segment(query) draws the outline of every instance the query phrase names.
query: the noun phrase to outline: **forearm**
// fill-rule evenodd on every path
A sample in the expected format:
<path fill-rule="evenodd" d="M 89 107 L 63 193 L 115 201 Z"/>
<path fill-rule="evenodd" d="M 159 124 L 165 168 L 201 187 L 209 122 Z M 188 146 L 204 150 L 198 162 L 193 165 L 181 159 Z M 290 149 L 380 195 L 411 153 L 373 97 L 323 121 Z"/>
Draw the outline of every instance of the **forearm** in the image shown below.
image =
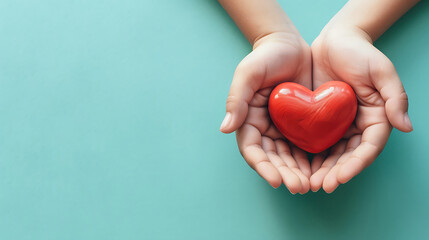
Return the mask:
<path fill-rule="evenodd" d="M 257 41 L 265 36 L 278 32 L 299 35 L 297 30 L 287 15 L 283 10 L 276 0 L 218 0 L 219 2 L 228 13 L 251 44 L 254 45 Z"/>
<path fill-rule="evenodd" d="M 336 26 L 355 27 L 361 30 L 367 34 L 371 41 L 375 41 L 377 39 L 395 22 L 404 14 L 421 0 L 350 0 L 334 17 L 327 26 L 334 25 Z"/>

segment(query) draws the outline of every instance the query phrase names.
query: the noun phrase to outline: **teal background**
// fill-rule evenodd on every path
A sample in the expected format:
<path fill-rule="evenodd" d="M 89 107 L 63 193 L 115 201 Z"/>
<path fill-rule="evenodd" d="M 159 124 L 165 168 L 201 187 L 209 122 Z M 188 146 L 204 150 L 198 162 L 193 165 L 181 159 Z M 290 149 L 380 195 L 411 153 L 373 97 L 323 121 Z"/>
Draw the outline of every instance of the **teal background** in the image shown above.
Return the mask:
<path fill-rule="evenodd" d="M 424 1 L 398 21 L 376 44 L 395 64 L 410 98 L 410 115 L 414 124 L 414 132 L 407 134 L 394 131 L 384 151 L 375 163 L 357 177 L 330 195 L 321 192 L 293 197 L 284 187 L 274 190 L 248 167 L 237 150 L 234 135 L 223 135 L 217 130 L 224 116 L 224 104 L 235 67 L 251 48 L 234 24 L 215 0 L 161 1 L 120 0 L 114 1 L 58 0 L 1 0 L 0 7 L 0 239 L 10 240 L 34 239 L 286 239 L 426 239 L 429 233 L 429 182 L 428 177 L 429 117 L 427 91 L 429 84 L 427 75 L 429 60 L 429 2 Z M 280 1 L 309 44 L 346 0 Z"/>

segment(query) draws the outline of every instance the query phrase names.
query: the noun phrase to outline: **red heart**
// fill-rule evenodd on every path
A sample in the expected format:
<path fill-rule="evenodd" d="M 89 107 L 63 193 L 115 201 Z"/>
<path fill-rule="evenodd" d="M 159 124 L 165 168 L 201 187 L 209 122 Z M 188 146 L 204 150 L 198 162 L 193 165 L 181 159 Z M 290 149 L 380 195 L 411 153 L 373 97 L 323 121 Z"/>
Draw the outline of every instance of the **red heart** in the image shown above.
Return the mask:
<path fill-rule="evenodd" d="M 357 102 L 355 94 L 352 88 L 344 82 L 338 81 L 331 81 L 322 85 L 314 92 L 299 84 L 288 82 L 280 84 L 272 91 L 269 101 L 269 111 L 272 121 L 280 132 L 290 141 L 300 148 L 311 153 L 318 153 L 330 147 L 342 138 L 354 120 L 357 109 Z"/>

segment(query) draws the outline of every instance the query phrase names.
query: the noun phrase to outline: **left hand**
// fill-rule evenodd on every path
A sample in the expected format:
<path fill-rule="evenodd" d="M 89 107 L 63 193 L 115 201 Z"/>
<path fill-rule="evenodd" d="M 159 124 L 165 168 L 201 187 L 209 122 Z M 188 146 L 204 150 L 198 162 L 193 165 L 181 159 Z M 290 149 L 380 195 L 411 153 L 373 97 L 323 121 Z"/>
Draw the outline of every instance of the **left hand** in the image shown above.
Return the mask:
<path fill-rule="evenodd" d="M 227 113 L 220 130 L 225 133 L 236 131 L 238 145 L 240 152 L 251 167 L 272 186 L 277 189 L 283 182 L 292 194 L 308 192 L 310 188 L 309 179 L 311 174 L 310 165 L 306 153 L 288 142 L 275 127 L 268 114 L 267 106 L 270 92 L 278 84 L 287 81 L 294 81 L 311 89 L 311 55 L 310 48 L 300 35 L 280 32 L 270 34 L 257 41 L 252 52 L 241 61 L 235 72 L 226 105 Z"/>
<path fill-rule="evenodd" d="M 356 118 L 345 137 L 328 151 L 328 155 L 320 154 L 315 156 L 311 165 L 312 173 L 310 180 L 311 190 L 316 191 L 322 187 L 328 193 L 333 192 L 339 185 L 347 182 L 371 164 L 382 151 L 390 135 L 392 126 L 404 132 L 409 132 L 413 130 L 410 119 L 407 112 L 408 108 L 408 99 L 398 75 L 392 63 L 384 54 L 374 47 L 370 38 L 365 32 L 357 28 L 332 27 L 324 30 L 311 46 L 313 61 L 313 90 L 328 81 L 337 80 L 346 82 L 354 89 L 358 100 L 358 109 Z"/>

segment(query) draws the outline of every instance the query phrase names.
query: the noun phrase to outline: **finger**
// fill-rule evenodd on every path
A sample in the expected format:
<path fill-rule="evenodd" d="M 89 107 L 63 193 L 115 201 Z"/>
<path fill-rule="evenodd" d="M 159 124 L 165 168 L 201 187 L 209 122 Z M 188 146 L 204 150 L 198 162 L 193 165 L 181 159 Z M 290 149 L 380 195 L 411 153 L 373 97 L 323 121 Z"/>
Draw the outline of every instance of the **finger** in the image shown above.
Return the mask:
<path fill-rule="evenodd" d="M 301 190 L 299 192 L 300 194 L 304 194 L 308 192 L 310 188 L 309 178 L 305 175 L 304 174 L 300 169 L 294 168 L 290 170 L 292 170 L 299 178 L 301 183 Z"/>
<path fill-rule="evenodd" d="M 345 134 L 344 133 L 343 139 L 349 139 L 355 135 L 360 134 L 362 131 L 356 126 L 355 121 L 349 128 Z"/>
<path fill-rule="evenodd" d="M 245 124 L 237 132 L 237 141 L 240 152 L 248 164 L 252 168 L 273 187 L 277 188 L 281 185 L 282 181 L 282 177 L 276 167 L 273 166 L 267 155 L 261 146 L 261 139 L 262 137 L 260 133 L 254 126 Z"/>
<path fill-rule="evenodd" d="M 408 114 L 408 98 L 406 93 L 395 68 L 389 59 L 380 52 L 379 54 L 379 58 L 371 62 L 371 80 L 385 102 L 385 110 L 390 123 L 399 130 L 405 132 L 409 132 L 413 130 L 412 124 Z"/>
<path fill-rule="evenodd" d="M 302 191 L 302 184 L 300 179 L 296 174 L 296 173 L 286 166 L 282 166 L 278 168 L 281 175 L 283 178 L 284 183 L 287 188 L 292 194 L 301 193 Z"/>
<path fill-rule="evenodd" d="M 275 144 L 278 155 L 283 162 L 283 165 L 278 168 L 283 177 L 286 187 L 294 194 L 298 192 L 302 194 L 308 192 L 309 185 L 308 180 L 300 171 L 296 163 L 291 154 L 289 146 L 285 142 L 281 140 L 276 140 Z"/>
<path fill-rule="evenodd" d="M 310 181 L 310 185 L 311 189 L 313 192 L 317 192 L 322 186 L 324 179 L 327 174 L 336 163 L 338 159 L 344 152 L 346 148 L 346 141 L 343 140 L 332 147 L 332 148 L 329 154 L 316 172 L 311 176 Z"/>
<path fill-rule="evenodd" d="M 296 162 L 299 168 L 306 177 L 307 175 L 307 178 L 310 178 L 311 174 L 311 170 L 310 163 L 307 156 L 306 152 L 305 152 L 299 148 L 293 145 L 291 148 L 292 152 L 292 155 Z"/>
<path fill-rule="evenodd" d="M 248 109 L 247 117 L 244 124 L 251 125 L 255 127 L 259 132 L 259 135 L 265 134 L 270 126 L 270 122 L 268 120 L 269 117 L 267 108 L 261 107 L 254 107 L 250 106 Z"/>
<path fill-rule="evenodd" d="M 282 182 L 282 178 L 280 174 L 276 168 L 272 164 L 268 157 L 262 149 L 258 145 L 254 145 L 246 148 L 243 153 L 243 157 L 245 158 L 249 165 L 251 167 L 274 188 L 278 188 Z"/>
<path fill-rule="evenodd" d="M 337 173 L 342 164 L 349 158 L 352 153 L 359 145 L 361 141 L 361 135 L 356 135 L 349 139 L 343 153 L 341 154 L 337 160 L 335 165 L 331 168 L 324 178 L 323 181 L 322 186 L 323 184 L 323 189 L 328 193 L 332 193 L 340 184 L 340 183 L 337 178 Z"/>
<path fill-rule="evenodd" d="M 286 142 L 281 140 L 280 140 L 275 141 L 275 142 L 278 155 L 283 159 L 286 165 L 290 168 L 299 168 L 299 167 L 292 155 L 291 150 L 289 146 Z"/>
<path fill-rule="evenodd" d="M 289 190 L 292 194 L 295 194 L 302 191 L 302 184 L 300 179 L 297 175 L 296 173 L 290 171 L 290 170 L 280 156 L 278 155 L 276 145 L 273 140 L 267 137 L 262 137 L 262 148 L 266 153 L 269 159 L 272 163 L 279 171 L 282 176 L 284 184 Z"/>
<path fill-rule="evenodd" d="M 265 107 L 268 105 L 268 101 L 270 94 L 273 89 L 274 88 L 263 88 L 265 89 L 258 90 L 254 95 L 249 104 L 249 106 L 260 107 Z"/>
<path fill-rule="evenodd" d="M 226 114 L 224 119 L 219 130 L 225 133 L 230 133 L 238 129 L 243 123 L 247 115 L 248 107 L 249 102 L 251 101 L 256 91 L 261 87 L 261 83 L 264 81 L 265 69 L 260 66 L 252 66 L 247 59 L 247 56 L 239 65 L 236 70 L 234 75 L 226 105 Z"/>
<path fill-rule="evenodd" d="M 301 189 L 303 189 L 301 180 L 299 176 L 293 171 L 289 168 L 286 165 L 282 159 L 278 155 L 273 152 L 270 152 L 266 154 L 278 170 L 283 179 L 283 183 L 292 194 L 301 193 L 301 194 L 306 193 Z"/>
<path fill-rule="evenodd" d="M 270 125 L 266 131 L 265 130 L 264 136 L 266 136 L 270 138 L 275 140 L 278 139 L 285 139 L 285 138 L 278 130 L 274 125 Z"/>
<path fill-rule="evenodd" d="M 320 153 L 316 154 L 313 158 L 311 162 L 311 171 L 313 175 L 318 170 L 319 170 L 323 163 L 327 155 L 327 150 Z"/>
<path fill-rule="evenodd" d="M 340 184 L 337 179 L 336 176 L 337 173 L 340 165 L 336 165 L 332 167 L 323 180 L 322 186 L 325 192 L 328 193 L 332 193 Z M 351 153 L 346 153 L 341 156 L 340 155 L 340 159 L 348 158 L 349 157 Z"/>
<path fill-rule="evenodd" d="M 391 126 L 387 123 L 379 123 L 368 127 L 363 131 L 361 143 L 352 153 L 349 159 L 344 162 L 338 171 L 337 178 L 340 183 L 345 183 L 347 182 L 362 171 L 372 163 L 382 151 L 389 137 L 391 130 Z"/>
<path fill-rule="evenodd" d="M 302 191 L 299 192 L 302 194 L 307 193 L 310 187 L 309 184 L 309 178 L 311 174 L 305 174 L 300 167 L 298 163 L 298 162 L 302 162 L 306 161 L 308 162 L 307 156 L 300 156 L 301 153 L 293 155 L 293 149 L 291 152 L 291 148 L 297 148 L 295 147 L 289 147 L 289 146 L 285 141 L 281 140 L 277 140 L 276 143 L 277 151 L 279 155 L 284 161 L 288 167 L 290 169 L 297 174 L 297 175 L 300 179 L 302 184 Z M 309 171 L 310 167 L 308 164 L 308 168 L 307 171 Z M 301 165 L 305 165 L 305 163 L 300 163 Z M 301 159 L 297 160 L 296 156 Z M 295 150 L 296 153 L 299 150 Z"/>

